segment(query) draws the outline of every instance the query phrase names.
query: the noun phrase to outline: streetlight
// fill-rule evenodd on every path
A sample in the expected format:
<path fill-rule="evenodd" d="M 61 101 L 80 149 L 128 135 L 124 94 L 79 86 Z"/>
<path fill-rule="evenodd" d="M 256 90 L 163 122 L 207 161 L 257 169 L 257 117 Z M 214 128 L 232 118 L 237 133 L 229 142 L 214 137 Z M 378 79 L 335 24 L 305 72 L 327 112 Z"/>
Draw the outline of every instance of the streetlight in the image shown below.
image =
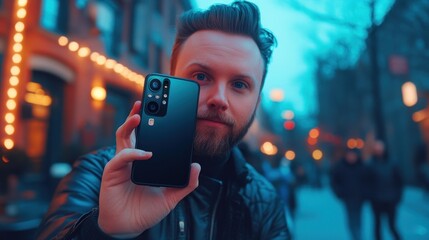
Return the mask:
<path fill-rule="evenodd" d="M 417 102 L 418 101 L 417 90 L 415 84 L 409 81 L 403 84 L 401 88 L 402 90 L 402 96 L 403 102 L 405 106 L 410 107 L 414 106 Z"/>

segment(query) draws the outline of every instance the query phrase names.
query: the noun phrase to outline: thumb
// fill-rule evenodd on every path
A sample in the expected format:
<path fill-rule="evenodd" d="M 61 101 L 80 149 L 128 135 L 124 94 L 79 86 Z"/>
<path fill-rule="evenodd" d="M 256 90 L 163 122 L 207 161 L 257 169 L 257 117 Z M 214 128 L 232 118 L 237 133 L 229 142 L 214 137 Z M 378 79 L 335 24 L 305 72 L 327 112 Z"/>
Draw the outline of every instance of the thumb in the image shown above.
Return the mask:
<path fill-rule="evenodd" d="M 191 166 L 190 178 L 187 186 L 184 188 L 179 189 L 175 188 L 167 188 L 165 194 L 170 199 L 172 203 L 176 204 L 186 196 L 198 187 L 199 183 L 199 182 L 198 178 L 201 170 L 201 166 L 197 163 L 192 163 Z"/>

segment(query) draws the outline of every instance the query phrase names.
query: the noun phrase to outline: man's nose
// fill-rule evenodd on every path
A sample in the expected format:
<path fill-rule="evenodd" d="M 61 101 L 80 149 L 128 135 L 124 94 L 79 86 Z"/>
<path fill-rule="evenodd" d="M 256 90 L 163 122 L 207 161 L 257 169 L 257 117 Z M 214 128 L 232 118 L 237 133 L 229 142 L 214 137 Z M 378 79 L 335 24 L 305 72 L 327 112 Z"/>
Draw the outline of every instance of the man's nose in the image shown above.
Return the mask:
<path fill-rule="evenodd" d="M 225 111 L 229 107 L 227 95 L 227 87 L 223 84 L 215 84 L 211 86 L 208 92 L 207 104 L 209 108 L 217 110 Z"/>

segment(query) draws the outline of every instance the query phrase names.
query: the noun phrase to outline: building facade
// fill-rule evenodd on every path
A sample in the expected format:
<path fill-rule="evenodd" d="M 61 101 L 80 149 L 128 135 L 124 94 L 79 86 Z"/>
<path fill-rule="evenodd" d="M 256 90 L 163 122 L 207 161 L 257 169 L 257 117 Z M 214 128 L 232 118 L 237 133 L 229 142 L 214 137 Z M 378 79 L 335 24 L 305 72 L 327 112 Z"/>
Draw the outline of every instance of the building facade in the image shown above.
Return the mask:
<path fill-rule="evenodd" d="M 182 0 L 166 1 L 122 0 L 15 0 L 13 1 L 0 1 L 0 103 L 0 135 L 2 152 L 19 152 L 27 158 L 26 171 L 45 179 L 56 173 L 53 167 L 58 163 L 71 163 L 78 155 L 101 146 L 114 144 L 116 128 L 123 123 L 134 101 L 140 99 L 145 75 L 151 72 L 169 73 L 169 61 L 175 34 L 175 20 L 180 13 L 192 7 L 190 1 Z M 3 159 L 0 164 L 8 164 L 14 161 L 13 157 Z"/>
<path fill-rule="evenodd" d="M 427 1 L 397 0 L 386 15 L 383 22 L 370 31 L 366 43 L 367 47 L 362 53 L 356 64 L 352 67 L 344 69 L 339 68 L 329 74 L 323 71 L 327 63 L 322 61 L 319 66 L 318 77 L 318 85 L 320 108 L 319 120 L 322 130 L 329 134 L 333 134 L 340 138 L 345 147 L 348 139 L 362 139 L 367 140 L 366 144 L 371 144 L 371 136 L 381 137 L 386 143 L 390 160 L 394 162 L 400 166 L 408 183 L 416 183 L 416 172 L 419 168 L 416 164 L 416 154 L 421 146 L 428 150 L 429 142 L 428 134 L 427 95 L 429 90 L 427 80 L 429 72 L 427 67 L 429 48 L 429 37 L 426 30 L 429 26 L 429 20 L 426 14 L 429 10 L 429 5 Z M 404 104 L 403 99 L 402 86 L 407 82 L 411 82 L 416 85 L 418 96 L 418 101 L 415 105 L 408 107 Z"/>

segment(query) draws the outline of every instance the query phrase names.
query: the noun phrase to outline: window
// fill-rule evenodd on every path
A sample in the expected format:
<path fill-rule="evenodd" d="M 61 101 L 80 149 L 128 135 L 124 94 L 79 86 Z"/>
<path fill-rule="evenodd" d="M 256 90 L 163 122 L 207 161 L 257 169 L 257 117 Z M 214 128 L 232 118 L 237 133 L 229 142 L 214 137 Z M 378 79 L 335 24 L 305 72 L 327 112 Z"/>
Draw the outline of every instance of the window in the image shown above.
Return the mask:
<path fill-rule="evenodd" d="M 94 7 L 94 12 L 95 16 L 91 16 L 95 19 L 96 26 L 100 31 L 100 36 L 101 40 L 104 44 L 107 55 L 113 56 L 115 57 L 119 55 L 118 42 L 120 38 L 120 17 L 121 13 L 116 3 L 112 1 L 106 1 L 99 1 L 94 3 L 91 7 Z"/>
<path fill-rule="evenodd" d="M 42 3 L 40 19 L 40 25 L 45 29 L 52 32 L 64 34 L 67 32 L 68 14 L 68 5 L 67 1 L 53 0 L 42 0 Z"/>
<path fill-rule="evenodd" d="M 148 19 L 148 12 L 149 14 L 148 8 L 147 1 L 136 1 L 133 7 L 133 12 L 131 21 L 130 42 L 130 51 L 137 55 L 135 59 L 137 64 L 143 67 L 147 67 L 148 63 L 148 23 L 147 25 Z"/>

